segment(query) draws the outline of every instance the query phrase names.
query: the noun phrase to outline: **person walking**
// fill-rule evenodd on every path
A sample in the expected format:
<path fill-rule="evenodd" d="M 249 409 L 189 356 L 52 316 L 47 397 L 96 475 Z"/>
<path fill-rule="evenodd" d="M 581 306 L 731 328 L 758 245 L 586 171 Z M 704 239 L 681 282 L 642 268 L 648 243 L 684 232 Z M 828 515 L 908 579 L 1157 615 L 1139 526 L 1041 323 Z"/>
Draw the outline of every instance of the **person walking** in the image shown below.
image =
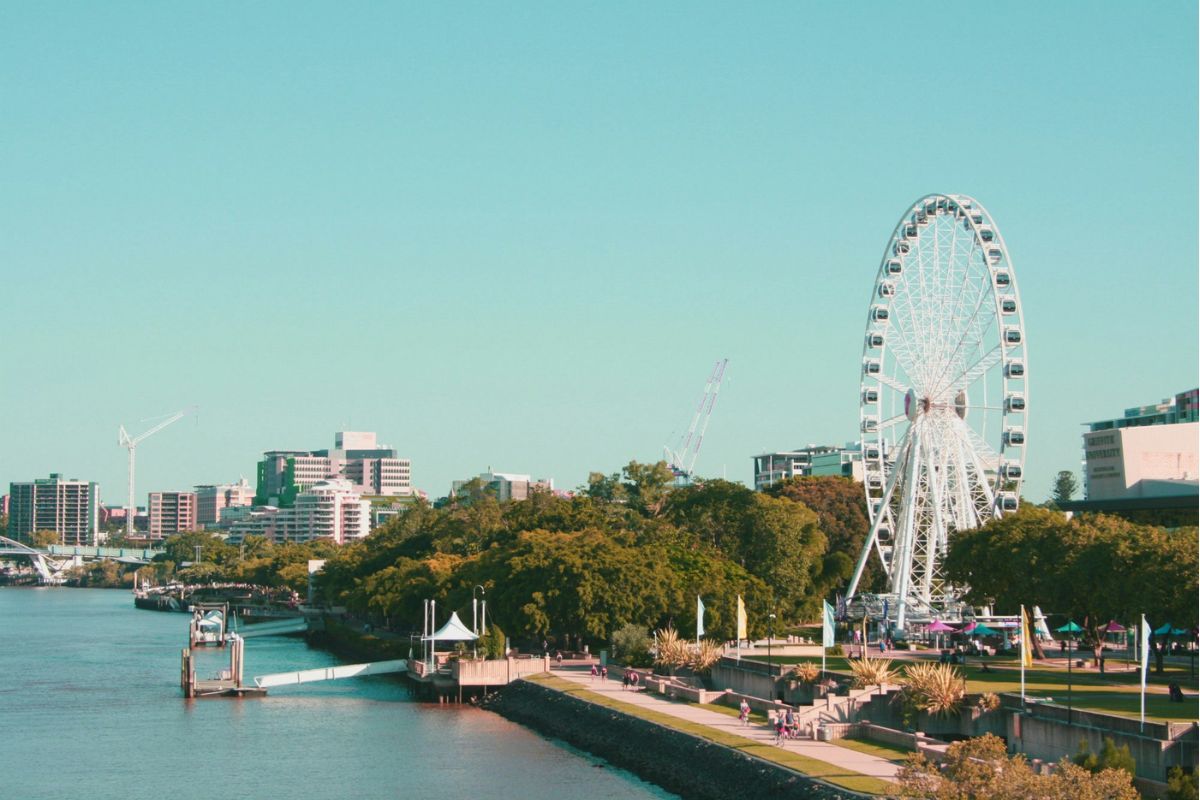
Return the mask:
<path fill-rule="evenodd" d="M 623 671 L 622 684 L 622 690 L 624 691 L 628 689 L 630 685 L 630 674 L 628 670 Z"/>
<path fill-rule="evenodd" d="M 750 707 L 746 699 L 742 697 L 739 707 L 739 719 L 743 727 L 749 726 Z"/>
<path fill-rule="evenodd" d="M 596 665 L 592 663 L 590 670 L 591 680 L 593 683 L 598 675 L 598 669 Z"/>

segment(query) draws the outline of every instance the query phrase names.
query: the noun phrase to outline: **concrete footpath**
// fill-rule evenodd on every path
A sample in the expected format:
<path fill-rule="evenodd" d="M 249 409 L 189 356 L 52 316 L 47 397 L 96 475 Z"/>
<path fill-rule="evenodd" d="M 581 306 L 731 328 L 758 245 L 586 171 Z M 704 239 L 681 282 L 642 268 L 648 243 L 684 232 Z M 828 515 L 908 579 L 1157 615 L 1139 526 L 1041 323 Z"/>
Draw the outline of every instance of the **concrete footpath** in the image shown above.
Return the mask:
<path fill-rule="evenodd" d="M 701 705 L 675 702 L 664 696 L 642 691 L 623 690 L 620 669 L 612 670 L 607 680 L 590 675 L 588 666 L 563 665 L 552 669 L 552 674 L 576 683 L 590 690 L 623 702 L 748 739 L 757 743 L 772 745 L 775 737 L 774 730 L 760 723 L 743 726 L 738 718 L 706 709 Z M 901 765 L 885 759 L 828 743 L 807 739 L 783 740 L 782 748 L 838 767 L 850 772 L 869 776 L 887 781 L 893 781 Z"/>

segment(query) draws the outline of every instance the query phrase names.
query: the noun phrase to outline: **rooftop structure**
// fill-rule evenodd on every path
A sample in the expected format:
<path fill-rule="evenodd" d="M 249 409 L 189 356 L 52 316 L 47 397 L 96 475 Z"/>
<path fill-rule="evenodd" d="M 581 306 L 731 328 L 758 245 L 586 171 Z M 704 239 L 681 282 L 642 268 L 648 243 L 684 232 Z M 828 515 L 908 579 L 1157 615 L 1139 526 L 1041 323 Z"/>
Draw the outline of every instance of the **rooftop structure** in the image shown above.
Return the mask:
<path fill-rule="evenodd" d="M 1193 389 L 1178 394 L 1157 404 L 1125 409 L 1123 417 L 1090 423 L 1086 423 L 1090 432 L 1136 427 L 1159 425 L 1167 425 L 1192 422 L 1200 422 L 1200 389 Z"/>

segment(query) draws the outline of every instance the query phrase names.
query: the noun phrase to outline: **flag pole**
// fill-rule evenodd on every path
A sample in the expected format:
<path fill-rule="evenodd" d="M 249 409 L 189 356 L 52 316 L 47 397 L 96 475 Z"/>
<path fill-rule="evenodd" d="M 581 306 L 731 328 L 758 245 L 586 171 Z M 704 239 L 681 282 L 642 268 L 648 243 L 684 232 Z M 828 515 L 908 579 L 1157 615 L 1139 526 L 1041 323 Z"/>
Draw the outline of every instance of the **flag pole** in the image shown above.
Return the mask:
<path fill-rule="evenodd" d="M 1029 644 L 1028 639 L 1028 629 L 1025 609 L 1022 603 L 1020 607 L 1020 656 L 1021 664 L 1020 677 L 1021 689 L 1022 711 L 1024 711 L 1026 706 L 1026 655 Z"/>
<path fill-rule="evenodd" d="M 1140 688 L 1140 730 L 1144 733 L 1145 715 L 1145 701 L 1149 648 L 1149 643 L 1147 633 L 1148 626 L 1144 614 L 1141 614 L 1141 626 L 1138 630 L 1141 661 L 1140 668 L 1141 673 Z"/>

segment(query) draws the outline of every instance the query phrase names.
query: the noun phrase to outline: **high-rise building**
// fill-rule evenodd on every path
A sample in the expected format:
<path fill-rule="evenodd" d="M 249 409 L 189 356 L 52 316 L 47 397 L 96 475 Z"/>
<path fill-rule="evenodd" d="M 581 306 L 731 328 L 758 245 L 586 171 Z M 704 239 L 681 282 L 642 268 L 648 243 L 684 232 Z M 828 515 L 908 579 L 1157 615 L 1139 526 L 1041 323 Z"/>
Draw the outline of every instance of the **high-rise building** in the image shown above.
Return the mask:
<path fill-rule="evenodd" d="M 860 443 L 849 443 L 843 447 L 810 445 L 796 450 L 761 454 L 753 457 L 754 469 L 754 487 L 758 492 L 786 478 L 799 477 L 840 476 L 863 481 L 863 464 Z"/>
<path fill-rule="evenodd" d="M 349 481 L 336 479 L 328 481 L 321 481 L 296 495 L 292 508 L 263 506 L 238 515 L 243 517 L 232 523 L 228 541 L 237 545 L 248 535 L 260 535 L 277 543 L 288 542 L 304 542 L 316 539 L 327 539 L 340 545 L 369 535 L 371 518 L 371 504 L 360 495 Z"/>
<path fill-rule="evenodd" d="M 311 451 L 267 451 L 258 465 L 258 481 L 254 504 L 292 507 L 298 494 L 325 480 L 344 480 L 349 482 L 358 494 L 374 496 L 406 496 L 411 494 L 411 461 L 398 457 L 395 449 L 377 443 L 375 432 L 345 432 L 335 433 L 335 448 Z"/>
<path fill-rule="evenodd" d="M 151 492 L 149 496 L 148 510 L 149 514 L 149 539 L 160 539 L 179 533 L 191 531 L 197 529 L 197 494 L 193 492 Z"/>
<path fill-rule="evenodd" d="M 100 499 L 98 483 L 63 479 L 59 473 L 51 473 L 49 478 L 10 484 L 10 505 L 8 529 L 8 537 L 27 541 L 33 532 L 39 530 L 55 530 L 59 535 L 59 544 L 89 546 L 98 544 Z"/>
<path fill-rule="evenodd" d="M 497 473 L 490 470 L 473 479 L 453 481 L 452 486 L 452 495 L 456 496 L 461 494 L 466 486 L 473 480 L 479 481 L 483 486 L 484 490 L 492 494 L 500 501 L 527 499 L 532 491 L 537 490 L 554 492 L 554 479 L 533 479 L 527 474 Z"/>
<path fill-rule="evenodd" d="M 197 498 L 197 507 L 196 522 L 201 525 L 216 525 L 220 522 L 222 509 L 253 505 L 254 491 L 243 477 L 238 483 L 215 485 L 199 485 L 195 487 Z"/>

